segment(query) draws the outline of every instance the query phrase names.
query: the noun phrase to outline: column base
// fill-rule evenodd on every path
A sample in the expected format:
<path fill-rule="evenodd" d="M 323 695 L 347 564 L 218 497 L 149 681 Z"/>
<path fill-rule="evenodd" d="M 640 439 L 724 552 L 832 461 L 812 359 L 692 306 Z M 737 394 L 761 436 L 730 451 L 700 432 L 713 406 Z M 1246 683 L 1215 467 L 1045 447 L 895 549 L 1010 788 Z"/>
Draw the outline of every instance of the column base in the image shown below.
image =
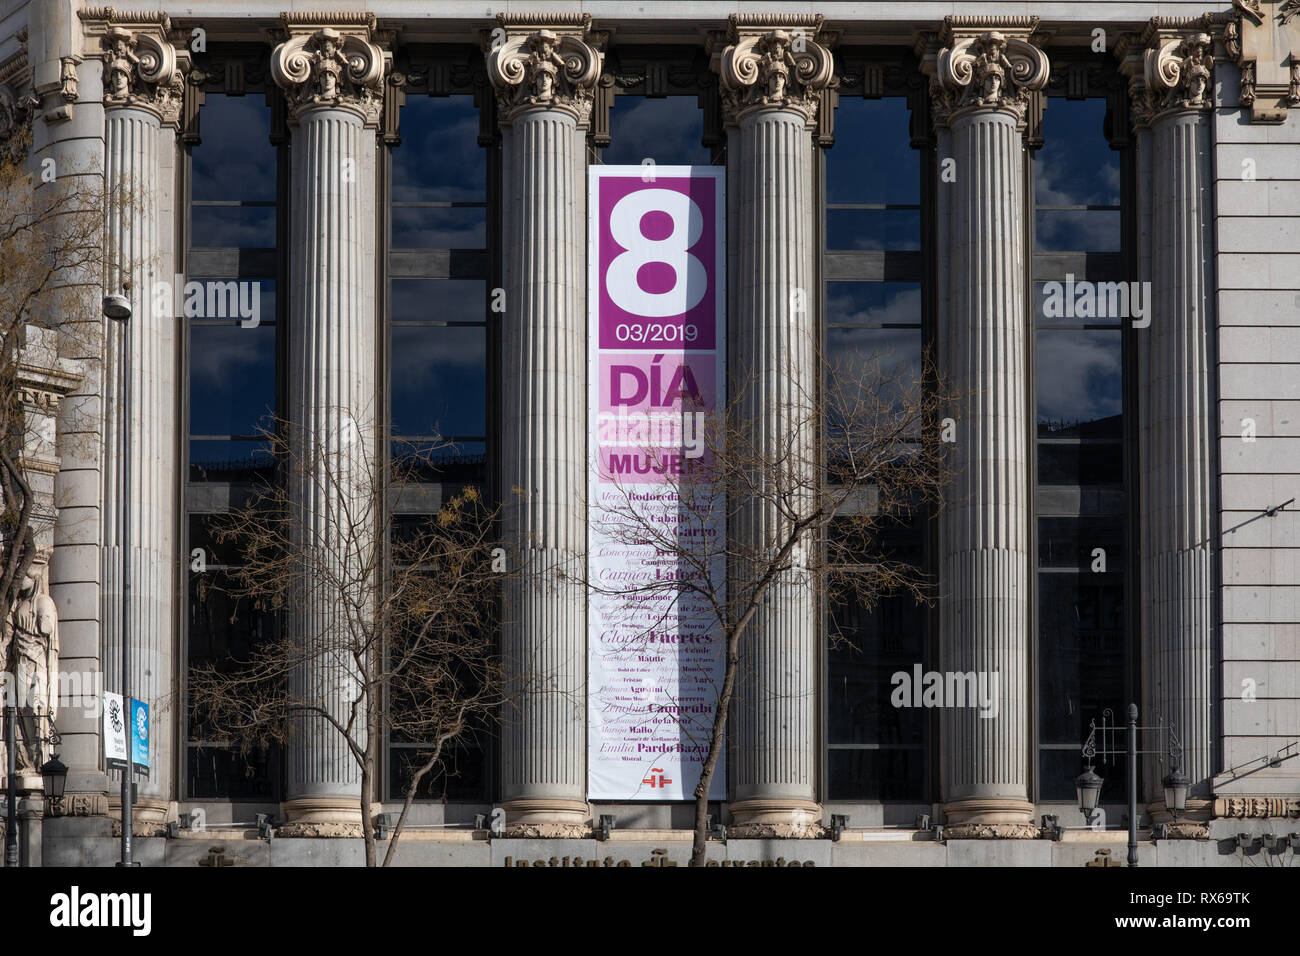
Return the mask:
<path fill-rule="evenodd" d="M 943 831 L 945 839 L 1038 839 L 1040 830 L 1032 821 L 1034 806 L 1031 802 L 1013 798 L 975 797 L 952 801 L 943 805 L 945 820 Z"/>
<path fill-rule="evenodd" d="M 793 798 L 754 798 L 735 802 L 728 806 L 732 821 L 727 828 L 727 839 L 817 839 L 825 836 L 826 831 L 821 822 L 823 814 L 821 805 L 815 802 Z"/>
<path fill-rule="evenodd" d="M 507 816 L 505 836 L 511 838 L 532 838 L 549 839 L 590 838 L 593 834 L 590 822 L 591 814 L 589 805 L 584 801 L 567 800 L 559 798 L 520 798 L 503 802 L 502 806 Z"/>
<path fill-rule="evenodd" d="M 307 838 L 359 838 L 364 836 L 363 824 L 359 798 L 333 797 L 305 797 L 286 801 L 281 805 L 286 822 L 276 827 L 276 836 L 284 838 L 302 837 Z"/>
<path fill-rule="evenodd" d="M 1199 829 L 1204 831 L 1201 835 L 1208 836 L 1208 821 L 1212 818 L 1215 804 L 1213 800 L 1190 798 L 1186 799 L 1186 808 L 1175 817 L 1162 800 L 1150 802 L 1146 808 L 1153 824 L 1161 823 L 1170 824 L 1169 830 L 1188 831 Z"/>
<path fill-rule="evenodd" d="M 172 804 L 168 801 L 155 798 L 143 797 L 135 800 L 132 804 L 132 832 L 134 836 L 166 836 L 167 820 Z M 114 835 L 121 835 L 121 796 L 119 791 L 108 794 L 107 803 L 108 815 L 114 818 Z"/>

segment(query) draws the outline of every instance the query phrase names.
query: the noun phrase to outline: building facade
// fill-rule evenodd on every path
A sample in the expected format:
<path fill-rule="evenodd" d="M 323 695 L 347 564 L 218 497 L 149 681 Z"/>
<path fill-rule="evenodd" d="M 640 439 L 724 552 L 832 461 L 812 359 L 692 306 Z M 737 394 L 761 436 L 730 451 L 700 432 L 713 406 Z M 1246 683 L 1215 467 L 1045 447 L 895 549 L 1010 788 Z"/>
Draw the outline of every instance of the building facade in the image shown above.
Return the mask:
<path fill-rule="evenodd" d="M 599 165 L 724 168 L 727 365 L 777 376 L 817 376 L 810 354 L 783 365 L 782 343 L 812 335 L 830 356 L 875 352 L 917 375 L 927 346 L 958 391 L 954 477 L 941 506 L 889 530 L 889 546 L 933 574 L 939 597 L 933 608 L 890 596 L 871 609 L 810 589 L 787 589 L 760 614 L 728 740 L 727 798 L 714 805 L 717 862 L 1081 865 L 1125 844 L 1126 762 L 1103 764 L 1102 823 L 1084 829 L 1073 784 L 1092 722 L 1137 704 L 1145 732 L 1137 786 L 1144 862 L 1258 866 L 1300 850 L 1263 839 L 1300 821 L 1300 158 L 1300 6 L 1295 1 L 768 3 L 752 14 L 731 3 L 378 3 L 363 11 L 326 0 L 287 13 L 271 2 L 161 4 L 154 12 L 54 0 L 0 1 L 0 134 L 31 127 L 27 166 L 123 189 L 132 200 L 106 212 L 104 273 L 68 275 L 85 296 L 76 344 L 19 363 L 41 379 L 28 397 L 58 438 L 33 454 L 50 479 L 39 585 L 58 608 L 59 670 L 85 679 L 56 717 L 67 792 L 46 806 L 32 784 L 25 815 L 46 864 L 103 865 L 117 859 L 118 774 L 106 768 L 98 691 L 116 689 L 121 668 L 124 574 L 138 583 L 129 609 L 134 695 L 150 702 L 151 763 L 136 796 L 137 858 L 161 866 L 225 859 L 255 865 L 360 861 L 360 775 L 337 739 L 309 722 L 289 744 L 245 754 L 205 731 L 186 698 L 188 669 L 252 648 L 274 623 L 219 587 L 242 559 L 210 530 L 273 465 L 261 429 L 270 415 L 384 438 L 348 445 L 341 481 L 372 460 L 438 448 L 438 466 L 391 506 L 416 522 L 465 485 L 530 494 L 505 512 L 505 533 L 574 572 L 551 586 L 512 590 L 500 644 L 507 661 L 545 660 L 564 702 L 525 683 L 512 690 L 509 719 L 465 744 L 418 795 L 399 863 L 493 865 L 539 859 L 686 860 L 693 809 L 687 801 L 591 800 L 588 787 L 588 597 L 579 586 L 587 557 L 589 173 Z M 895 692 L 930 673 L 989 675 L 993 715 Z M 388 739 L 373 795 L 394 811 L 419 740 Z M 101 315 L 100 296 L 122 290 L 132 304 L 132 339 Z M 1176 767 L 1189 777 L 1186 810 L 1170 814 L 1161 780 Z M 342 677 L 322 665 L 299 678 L 328 699 Z M 305 517 L 328 540 L 328 507 Z M 1245 831 L 1254 843 L 1225 853 L 1222 841 Z M 120 431 L 128 388 L 130 448 Z M 297 613 L 328 617 L 327 599 Z"/>

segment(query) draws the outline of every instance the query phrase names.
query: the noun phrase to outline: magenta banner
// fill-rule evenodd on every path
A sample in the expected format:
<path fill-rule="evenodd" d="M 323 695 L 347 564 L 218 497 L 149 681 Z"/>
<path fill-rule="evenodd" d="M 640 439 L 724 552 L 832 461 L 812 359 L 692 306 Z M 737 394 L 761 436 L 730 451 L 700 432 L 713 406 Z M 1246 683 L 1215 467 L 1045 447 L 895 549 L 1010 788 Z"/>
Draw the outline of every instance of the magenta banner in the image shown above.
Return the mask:
<path fill-rule="evenodd" d="M 589 183 L 589 387 L 590 393 L 589 564 L 593 587 L 589 599 L 588 789 L 591 799 L 642 800 L 691 800 L 705 759 L 722 675 L 722 643 L 709 595 L 721 602 L 725 578 L 725 510 L 721 496 L 706 484 L 710 456 L 709 421 L 725 402 L 724 168 L 717 167 L 592 166 Z M 725 754 L 720 756 L 709 799 L 725 799 Z"/>

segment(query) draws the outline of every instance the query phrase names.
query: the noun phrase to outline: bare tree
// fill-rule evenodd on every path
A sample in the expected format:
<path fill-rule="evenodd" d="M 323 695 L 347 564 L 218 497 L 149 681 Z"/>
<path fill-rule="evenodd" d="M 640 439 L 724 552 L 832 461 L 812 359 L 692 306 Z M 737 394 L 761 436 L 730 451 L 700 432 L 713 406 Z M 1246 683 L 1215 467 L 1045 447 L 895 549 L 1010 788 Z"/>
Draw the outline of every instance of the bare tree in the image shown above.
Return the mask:
<path fill-rule="evenodd" d="M 282 626 L 245 658 L 200 666 L 191 670 L 189 691 L 195 719 L 245 749 L 293 740 L 310 718 L 339 737 L 359 773 L 366 865 L 377 866 L 377 842 L 372 825 L 377 775 L 386 733 L 419 744 L 405 786 L 405 799 L 381 865 L 391 865 L 413 802 L 429 774 L 450 773 L 450 752 L 486 727 L 500 705 L 500 676 L 495 644 L 500 562 L 494 562 L 496 514 L 475 487 L 464 487 L 426 520 L 414 523 L 398 517 L 394 505 L 419 472 L 434 467 L 429 455 L 405 457 L 382 470 L 371 453 L 351 457 L 367 464 L 360 476 L 341 463 L 336 436 L 313 434 L 281 423 L 271 438 L 280 468 L 243 505 L 217 523 L 216 540 L 244 549 L 231 594 L 277 616 Z M 329 533 L 304 532 L 303 510 L 311 506 L 328 512 Z M 329 687 L 303 674 L 328 675 Z"/>
<path fill-rule="evenodd" d="M 744 649 L 758 615 L 781 616 L 786 595 L 797 592 L 857 598 L 868 610 L 883 596 L 905 594 L 922 603 L 932 598 L 924 571 L 882 549 L 879 535 L 889 524 L 938 502 L 946 476 L 939 430 L 940 414 L 948 402 L 928 354 L 917 371 L 888 366 L 876 355 L 846 353 L 829 360 L 819 348 L 806 351 L 816 356 L 814 374 L 791 367 L 768 370 L 784 383 L 780 400 L 757 390 L 758 375 L 731 374 L 734 391 L 720 412 L 693 412 L 686 388 L 679 397 L 681 415 L 703 415 L 702 444 L 687 460 L 682 447 L 659 437 L 644 444 L 641 457 L 663 473 L 658 494 L 602 469 L 602 480 L 618 490 L 602 498 L 593 517 L 605 539 L 649 556 L 644 561 L 673 569 L 612 584 L 592 576 L 588 583 L 601 607 L 623 606 L 640 640 L 621 645 L 628 654 L 642 652 L 666 630 L 709 634 L 722 659 L 719 680 L 716 657 L 680 655 L 680 669 L 716 695 L 707 727 L 679 713 L 680 733 L 704 759 L 695 795 L 693 866 L 705 865 L 709 792 L 727 738 L 729 713 L 737 696 Z M 643 611 L 651 605 L 662 610 L 647 624 Z M 726 534 L 716 533 L 725 515 Z"/>

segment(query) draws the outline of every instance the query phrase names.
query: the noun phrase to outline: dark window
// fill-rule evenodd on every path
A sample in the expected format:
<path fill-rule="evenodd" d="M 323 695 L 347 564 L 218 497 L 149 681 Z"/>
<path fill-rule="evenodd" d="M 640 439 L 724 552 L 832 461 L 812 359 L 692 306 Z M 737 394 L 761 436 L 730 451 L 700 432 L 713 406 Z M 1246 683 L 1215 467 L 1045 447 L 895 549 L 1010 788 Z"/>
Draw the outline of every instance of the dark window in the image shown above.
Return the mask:
<path fill-rule="evenodd" d="M 869 100 L 842 97 L 835 116 L 835 146 L 824 152 L 823 288 L 825 344 L 828 380 L 825 384 L 828 457 L 835 454 L 835 437 L 845 407 L 856 408 L 865 388 L 879 395 L 915 393 L 921 386 L 923 312 L 921 274 L 920 156 L 909 144 L 909 110 L 903 97 Z M 927 610 L 908 595 L 885 595 L 870 608 L 848 593 L 827 595 L 827 800 L 927 802 L 930 716 L 926 709 L 892 705 L 893 675 L 928 667 Z M 869 546 L 926 570 L 925 515 L 914 515 L 887 528 Z M 839 550 L 851 544 L 834 526 L 826 532 Z"/>
<path fill-rule="evenodd" d="M 488 155 L 479 143 L 479 113 L 472 95 L 437 97 L 409 94 L 401 113 L 401 144 L 391 150 L 391 231 L 389 236 L 387 388 L 391 454 L 402 488 L 389 498 L 393 513 L 389 542 L 399 547 L 404 533 L 428 521 L 446 499 L 468 484 L 483 488 L 490 473 L 487 454 L 491 306 L 488 268 L 489 222 Z M 490 767 L 487 728 L 458 743 L 439 770 L 423 778 L 417 798 L 481 801 L 488 798 Z M 388 743 L 386 792 L 389 799 L 402 800 L 423 744 L 391 733 Z M 403 702 L 389 699 L 395 713 Z"/>
<path fill-rule="evenodd" d="M 1080 753 L 1089 723 L 1106 709 L 1124 711 L 1129 647 L 1125 602 L 1128 554 L 1126 546 L 1124 336 L 1130 288 L 1121 264 L 1120 153 L 1111 150 L 1104 134 L 1105 99 L 1068 100 L 1052 97 L 1043 116 L 1044 146 L 1034 154 L 1035 233 L 1034 285 L 1036 422 L 1037 654 L 1037 791 L 1039 800 L 1075 800 L 1073 779 L 1082 769 Z M 1123 768 L 1111 767 L 1107 775 L 1107 801 L 1122 793 Z"/>
<path fill-rule="evenodd" d="M 642 165 L 648 158 L 658 165 L 710 165 L 709 151 L 701 143 L 703 132 L 703 113 L 694 96 L 672 96 L 655 98 L 633 95 L 615 96 L 610 115 L 610 145 L 601 151 L 601 162 L 606 165 Z"/>
<path fill-rule="evenodd" d="M 275 620 L 232 595 L 241 548 L 218 544 L 212 530 L 224 511 L 242 500 L 251 487 L 269 477 L 272 464 L 271 443 L 265 438 L 279 406 L 279 360 L 282 302 L 277 236 L 280 156 L 271 141 L 272 112 L 263 93 L 235 96 L 207 89 L 200 115 L 201 141 L 189 149 L 189 194 L 185 288 L 174 290 L 185 334 L 186 406 L 189 478 L 185 488 L 186 526 L 185 555 L 200 549 L 205 570 L 195 570 L 187 560 L 186 666 L 223 665 L 247 659 L 259 643 L 271 635 Z M 242 752 L 201 723 L 186 705 L 185 798 L 274 801 L 279 791 L 279 748 Z"/>

